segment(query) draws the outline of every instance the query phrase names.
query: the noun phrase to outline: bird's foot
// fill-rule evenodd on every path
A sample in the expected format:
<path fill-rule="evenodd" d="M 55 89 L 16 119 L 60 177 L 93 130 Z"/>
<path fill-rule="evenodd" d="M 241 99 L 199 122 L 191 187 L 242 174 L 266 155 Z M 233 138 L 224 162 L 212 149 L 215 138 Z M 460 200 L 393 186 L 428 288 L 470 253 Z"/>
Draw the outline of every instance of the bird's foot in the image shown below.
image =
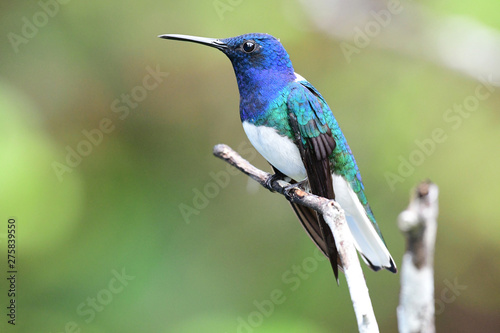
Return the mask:
<path fill-rule="evenodd" d="M 294 190 L 298 189 L 303 191 L 307 191 L 308 187 L 308 180 L 306 179 L 300 182 L 294 183 L 288 186 L 284 189 L 286 193 L 289 193 Z"/>
<path fill-rule="evenodd" d="M 273 190 L 273 183 L 280 180 L 283 180 L 287 177 L 281 173 L 277 172 L 269 177 L 265 182 L 266 186 L 271 192 L 275 192 L 275 190 Z"/>

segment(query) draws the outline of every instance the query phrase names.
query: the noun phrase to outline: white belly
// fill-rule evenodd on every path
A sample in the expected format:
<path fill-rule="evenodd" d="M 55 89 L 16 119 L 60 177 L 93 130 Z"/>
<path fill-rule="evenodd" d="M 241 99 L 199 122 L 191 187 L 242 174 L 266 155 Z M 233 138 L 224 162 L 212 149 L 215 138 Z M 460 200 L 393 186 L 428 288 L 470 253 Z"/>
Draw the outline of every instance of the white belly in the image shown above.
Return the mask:
<path fill-rule="evenodd" d="M 365 211 L 356 194 L 350 185 L 343 177 L 333 174 L 333 185 L 336 195 L 336 199 L 346 213 L 346 218 L 353 237 L 356 248 L 376 266 L 381 266 L 390 267 L 391 257 L 387 249 L 373 227 Z M 281 136 L 275 129 L 262 126 L 258 127 L 250 123 L 245 121 L 243 127 L 248 138 L 251 143 L 260 154 L 270 163 L 281 172 L 297 181 L 301 181 L 308 177 L 297 146 L 287 137 Z"/>
<path fill-rule="evenodd" d="M 245 132 L 250 142 L 261 155 L 270 163 L 281 172 L 297 181 L 304 180 L 307 176 L 306 171 L 301 158 L 300 153 L 297 147 L 288 137 L 282 136 L 274 129 L 269 127 L 261 126 L 258 127 L 248 122 L 244 121 L 243 126 Z"/>

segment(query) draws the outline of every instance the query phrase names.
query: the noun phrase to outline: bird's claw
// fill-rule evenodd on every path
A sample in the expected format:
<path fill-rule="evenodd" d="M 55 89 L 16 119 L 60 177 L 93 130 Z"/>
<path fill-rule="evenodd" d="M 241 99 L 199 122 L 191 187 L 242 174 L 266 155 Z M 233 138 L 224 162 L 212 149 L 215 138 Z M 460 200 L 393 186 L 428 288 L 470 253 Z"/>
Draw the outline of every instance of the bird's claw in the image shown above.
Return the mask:
<path fill-rule="evenodd" d="M 284 190 L 287 194 L 290 194 L 291 191 L 298 189 L 304 191 L 306 191 L 308 182 L 307 179 L 297 183 L 291 184 L 285 187 Z"/>
<path fill-rule="evenodd" d="M 275 190 L 273 188 L 273 183 L 279 180 L 284 180 L 284 176 L 281 174 L 276 173 L 267 178 L 265 182 L 266 186 L 271 192 L 275 192 Z"/>

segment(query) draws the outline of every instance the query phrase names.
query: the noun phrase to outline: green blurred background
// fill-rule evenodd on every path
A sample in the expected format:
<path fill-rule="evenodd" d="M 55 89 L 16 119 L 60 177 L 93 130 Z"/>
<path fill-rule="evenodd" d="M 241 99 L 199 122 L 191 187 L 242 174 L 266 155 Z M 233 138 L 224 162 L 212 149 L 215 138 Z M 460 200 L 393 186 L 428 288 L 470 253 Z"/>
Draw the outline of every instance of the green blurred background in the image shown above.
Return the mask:
<path fill-rule="evenodd" d="M 355 2 L 345 14 L 341 6 L 320 8 L 321 1 L 127 1 L 1 2 L 0 91 L 0 212 L 1 280 L 0 284 L 1 332 L 354 332 L 357 326 L 343 275 L 337 288 L 329 264 L 320 257 L 284 198 L 261 189 L 211 155 L 213 145 L 223 142 L 237 149 L 259 167 L 270 170 L 265 161 L 251 149 L 239 123 L 237 86 L 230 63 L 220 52 L 201 46 L 157 39 L 160 33 L 180 33 L 223 38 L 250 32 L 266 32 L 281 38 L 297 70 L 319 89 L 332 107 L 360 166 L 369 200 L 396 262 L 400 265 L 405 243 L 396 226 L 397 215 L 406 207 L 411 187 L 428 177 L 440 186 L 440 214 L 435 258 L 436 324 L 439 332 L 500 331 L 500 306 L 497 278 L 500 274 L 499 209 L 500 86 L 492 84 L 490 94 L 462 115 L 446 110 L 471 101 L 477 90 L 488 92 L 477 78 L 491 75 L 493 81 L 500 82 L 498 67 L 500 7 L 497 1 L 411 2 L 385 26 L 370 13 L 390 7 L 381 1 Z M 381 332 L 396 332 L 400 274 L 373 272 L 363 266 Z M 7 218 L 17 218 L 17 326 L 7 325 L 8 286 L 6 278 Z M 416 142 L 428 142 L 436 128 L 441 128 L 447 137 L 424 155 Z M 411 170 L 398 175 L 402 160 L 418 159 Z M 367 42 L 355 32 L 364 29 L 374 23 Z M 443 53 L 470 63 L 465 71 Z M 436 24 L 451 19 L 456 35 Z M 68 157 L 69 151 L 83 151 L 81 159 Z M 456 44 L 477 46 L 456 53 Z M 359 51 L 345 55 L 345 42 Z M 486 33 L 469 38 L 474 28 Z M 401 177 L 394 183 L 387 180 L 389 174 Z M 449 290 L 452 284 L 459 284 L 461 289 Z"/>

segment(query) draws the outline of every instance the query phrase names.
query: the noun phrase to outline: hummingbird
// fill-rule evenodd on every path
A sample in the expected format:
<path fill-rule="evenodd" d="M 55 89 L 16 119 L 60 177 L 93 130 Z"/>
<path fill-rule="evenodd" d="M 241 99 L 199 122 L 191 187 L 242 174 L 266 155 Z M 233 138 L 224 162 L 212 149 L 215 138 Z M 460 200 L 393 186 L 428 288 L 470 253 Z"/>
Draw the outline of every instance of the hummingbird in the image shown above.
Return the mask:
<path fill-rule="evenodd" d="M 240 116 L 244 130 L 251 144 L 271 165 L 275 172 L 271 180 L 290 178 L 294 186 L 301 185 L 313 194 L 337 201 L 345 212 L 347 223 L 353 237 L 355 247 L 369 267 L 375 271 L 384 268 L 396 274 L 397 268 L 389 252 L 366 197 L 360 172 L 350 148 L 328 104 L 316 88 L 300 75 L 295 72 L 288 54 L 278 38 L 262 33 L 251 33 L 229 38 L 220 39 L 174 34 L 168 34 L 157 36 L 164 39 L 192 42 L 212 47 L 221 51 L 231 60 L 237 81 L 240 97 Z M 338 269 L 342 267 L 333 236 L 324 219 L 312 209 L 297 204 L 291 203 L 293 209 L 312 240 L 330 261 L 338 284 Z"/>

